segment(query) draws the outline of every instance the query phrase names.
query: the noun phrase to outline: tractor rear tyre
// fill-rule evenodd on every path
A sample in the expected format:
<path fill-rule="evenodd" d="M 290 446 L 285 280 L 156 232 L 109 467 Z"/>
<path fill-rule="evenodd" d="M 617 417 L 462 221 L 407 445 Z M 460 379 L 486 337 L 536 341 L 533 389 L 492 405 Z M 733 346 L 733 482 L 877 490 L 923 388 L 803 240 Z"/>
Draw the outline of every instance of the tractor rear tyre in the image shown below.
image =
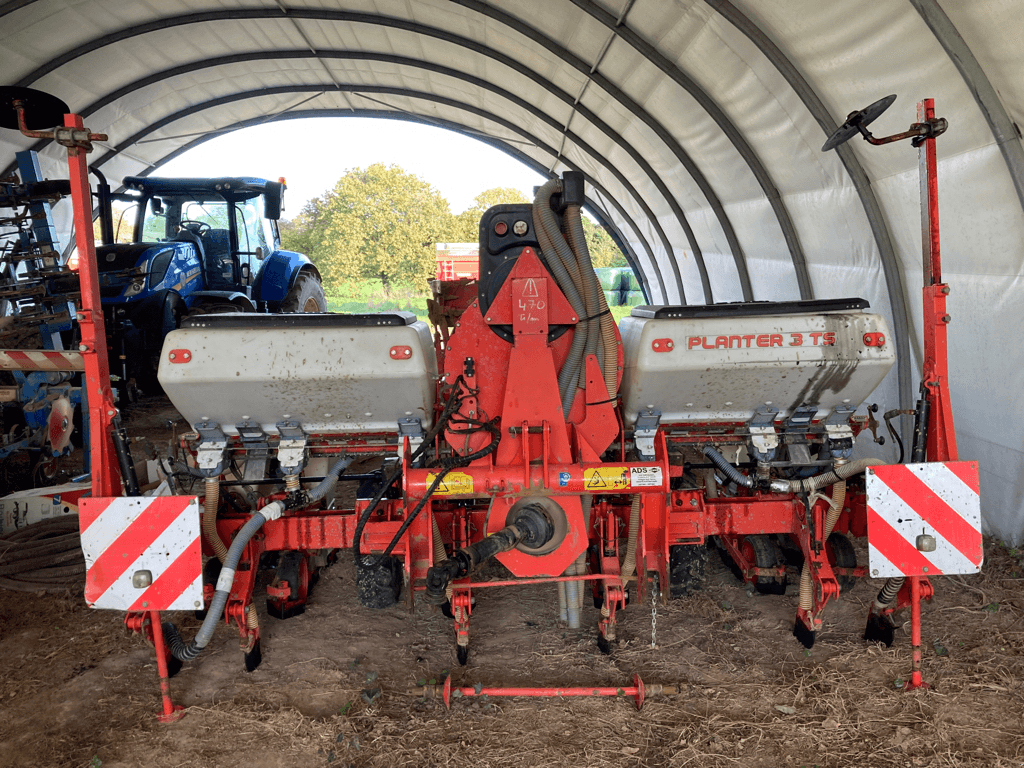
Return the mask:
<path fill-rule="evenodd" d="M 295 283 L 282 303 L 280 309 L 280 313 L 321 313 L 326 311 L 326 301 L 324 289 L 319 279 L 310 272 L 303 272 L 298 275 Z"/>

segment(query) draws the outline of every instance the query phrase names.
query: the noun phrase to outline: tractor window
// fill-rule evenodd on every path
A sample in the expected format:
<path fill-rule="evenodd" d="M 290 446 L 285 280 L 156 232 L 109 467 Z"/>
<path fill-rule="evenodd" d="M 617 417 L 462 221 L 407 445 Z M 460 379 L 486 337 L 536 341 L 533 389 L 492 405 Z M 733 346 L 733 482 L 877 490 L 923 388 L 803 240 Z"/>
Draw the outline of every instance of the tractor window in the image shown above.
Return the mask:
<path fill-rule="evenodd" d="M 227 230 L 229 219 L 226 200 L 201 201 L 178 197 L 151 197 L 146 206 L 141 235 L 142 242 L 160 242 L 172 240 L 181 228 L 187 227 L 199 234 L 203 231 L 211 229 Z"/>
<path fill-rule="evenodd" d="M 242 253 L 255 254 L 258 247 L 263 255 L 268 253 L 268 245 L 263 224 L 262 205 L 262 198 L 257 197 L 236 203 L 235 212 L 239 251 Z"/>
<path fill-rule="evenodd" d="M 167 213 L 162 201 L 157 196 L 149 199 L 146 210 L 141 237 L 141 242 L 161 242 L 171 239 L 173 232 L 168 233 L 169 223 Z"/>

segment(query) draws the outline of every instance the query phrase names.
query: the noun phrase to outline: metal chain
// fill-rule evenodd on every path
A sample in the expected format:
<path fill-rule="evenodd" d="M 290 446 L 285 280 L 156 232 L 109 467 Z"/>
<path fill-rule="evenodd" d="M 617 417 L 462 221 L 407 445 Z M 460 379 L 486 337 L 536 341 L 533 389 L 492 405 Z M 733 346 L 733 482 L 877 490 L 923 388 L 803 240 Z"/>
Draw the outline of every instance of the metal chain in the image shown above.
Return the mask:
<path fill-rule="evenodd" d="M 651 625 L 651 649 L 656 648 L 657 634 L 657 607 L 658 591 L 656 581 L 651 586 L 651 592 L 652 596 L 651 605 L 652 610 Z"/>

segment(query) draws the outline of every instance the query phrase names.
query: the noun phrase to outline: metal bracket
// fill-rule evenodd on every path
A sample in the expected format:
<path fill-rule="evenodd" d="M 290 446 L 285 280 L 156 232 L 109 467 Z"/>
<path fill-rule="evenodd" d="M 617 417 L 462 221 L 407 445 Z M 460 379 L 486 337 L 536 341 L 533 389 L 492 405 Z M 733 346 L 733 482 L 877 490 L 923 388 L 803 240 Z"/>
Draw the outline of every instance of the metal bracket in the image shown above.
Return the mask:
<path fill-rule="evenodd" d="M 199 444 L 197 449 L 196 462 L 198 469 L 203 473 L 204 477 L 217 477 L 223 472 L 225 452 L 227 447 L 227 439 L 217 423 L 204 421 L 193 425 L 199 436 Z"/>
<path fill-rule="evenodd" d="M 766 405 L 760 405 L 748 423 L 748 428 L 751 436 L 752 452 L 755 459 L 762 462 L 766 462 L 774 460 L 779 444 L 779 438 L 775 426 L 775 420 L 779 412 L 777 408 Z"/>
<path fill-rule="evenodd" d="M 827 439 L 827 446 L 833 458 L 841 458 L 848 459 L 852 454 L 853 449 L 854 437 L 849 421 L 856 409 L 845 405 L 838 405 L 826 419 L 824 423 Z"/>
<path fill-rule="evenodd" d="M 267 435 L 259 423 L 247 421 L 236 424 L 236 428 L 241 439 L 244 455 L 245 465 L 242 480 L 253 481 L 265 477 L 266 464 L 271 454 Z"/>
<path fill-rule="evenodd" d="M 654 442 L 662 414 L 659 410 L 651 408 L 639 412 L 636 421 L 634 429 L 634 441 L 636 449 L 642 461 L 653 461 L 655 457 Z"/>
<path fill-rule="evenodd" d="M 306 435 L 297 422 L 288 421 L 275 424 L 280 436 L 278 445 L 277 456 L 282 472 L 286 475 L 299 475 L 305 462 Z"/>
<path fill-rule="evenodd" d="M 785 422 L 785 429 L 787 432 L 800 431 L 808 431 L 817 412 L 817 406 L 803 404 L 797 407 Z"/>
<path fill-rule="evenodd" d="M 423 442 L 424 432 L 420 418 L 410 417 L 403 417 L 398 420 L 399 439 L 398 444 L 398 453 L 401 455 L 404 437 L 409 437 L 410 443 L 410 450 L 414 453 Z"/>

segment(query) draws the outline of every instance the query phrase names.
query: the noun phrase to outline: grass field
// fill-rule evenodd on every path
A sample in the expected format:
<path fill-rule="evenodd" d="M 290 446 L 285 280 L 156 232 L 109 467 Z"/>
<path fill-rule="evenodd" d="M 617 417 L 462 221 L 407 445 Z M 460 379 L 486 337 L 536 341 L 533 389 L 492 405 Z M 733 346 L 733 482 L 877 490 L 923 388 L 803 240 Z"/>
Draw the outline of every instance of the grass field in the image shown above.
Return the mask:
<path fill-rule="evenodd" d="M 351 281 L 330 289 L 327 295 L 327 311 L 353 314 L 390 312 L 402 310 L 414 313 L 419 319 L 427 320 L 427 301 L 430 289 L 407 285 L 396 286 L 386 295 L 379 281 L 365 280 L 367 281 Z M 631 307 L 622 306 L 610 308 L 617 324 L 623 317 L 630 315 Z"/>

